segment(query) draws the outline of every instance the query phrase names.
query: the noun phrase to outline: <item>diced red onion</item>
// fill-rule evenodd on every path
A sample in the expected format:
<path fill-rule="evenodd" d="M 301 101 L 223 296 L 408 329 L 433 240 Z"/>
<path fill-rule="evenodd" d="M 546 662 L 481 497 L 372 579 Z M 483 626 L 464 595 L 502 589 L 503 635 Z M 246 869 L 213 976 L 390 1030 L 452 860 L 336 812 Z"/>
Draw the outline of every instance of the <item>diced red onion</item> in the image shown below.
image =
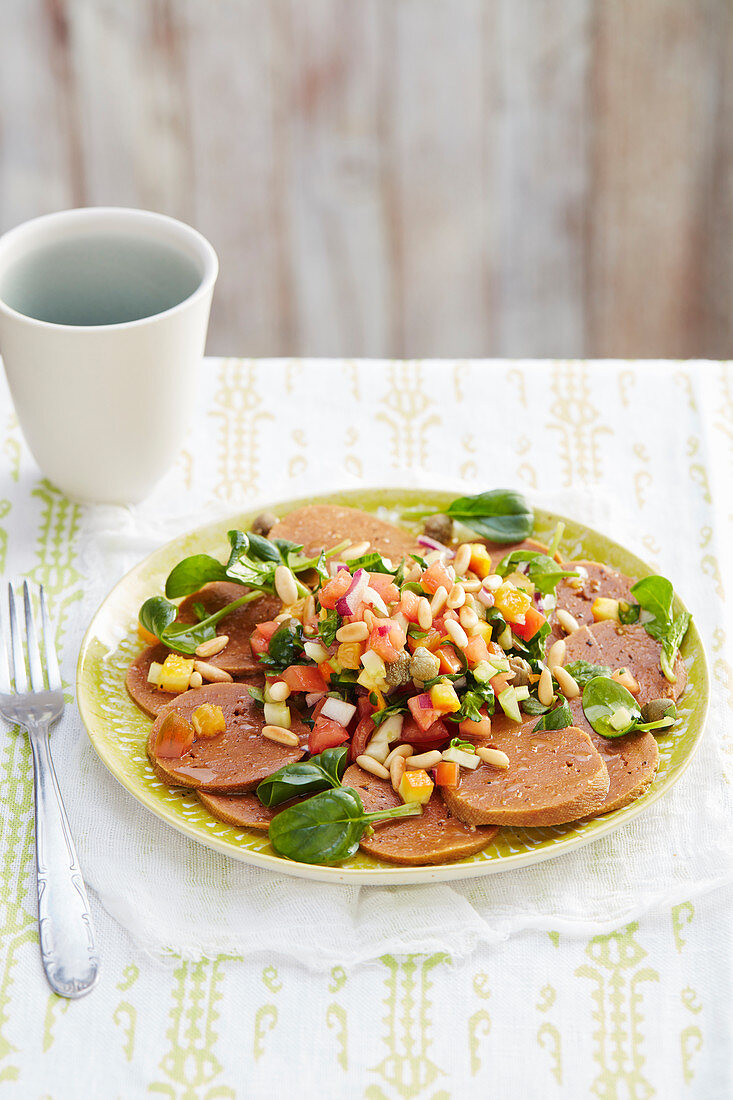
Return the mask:
<path fill-rule="evenodd" d="M 315 706 L 324 696 L 327 692 L 314 692 L 306 694 L 305 699 L 306 704 L 309 708 Z"/>
<path fill-rule="evenodd" d="M 455 552 L 445 545 L 423 534 L 417 537 L 417 542 L 421 545 L 433 550 L 436 550 L 445 555 L 450 559 L 455 558 Z"/>
<path fill-rule="evenodd" d="M 489 608 L 493 607 L 495 602 L 494 594 L 483 587 L 482 587 L 477 594 L 478 602 L 482 604 L 484 607 Z"/>
<path fill-rule="evenodd" d="M 388 609 L 382 597 L 375 590 L 368 586 L 367 586 L 362 595 L 363 602 L 372 606 L 387 616 L 389 613 Z"/>
<path fill-rule="evenodd" d="M 428 693 L 423 693 L 417 697 L 417 702 L 420 709 L 433 709 L 433 706 L 430 694 Z"/>
<path fill-rule="evenodd" d="M 329 697 L 324 704 L 321 710 L 321 715 L 334 721 L 346 727 L 355 715 L 356 711 L 356 707 L 349 703 L 339 699 Z"/>
<path fill-rule="evenodd" d="M 355 614 L 357 608 L 362 601 L 369 582 L 369 576 L 366 570 L 360 568 L 354 574 L 351 585 L 345 594 L 337 601 L 336 608 L 339 614 L 343 616 Z"/>

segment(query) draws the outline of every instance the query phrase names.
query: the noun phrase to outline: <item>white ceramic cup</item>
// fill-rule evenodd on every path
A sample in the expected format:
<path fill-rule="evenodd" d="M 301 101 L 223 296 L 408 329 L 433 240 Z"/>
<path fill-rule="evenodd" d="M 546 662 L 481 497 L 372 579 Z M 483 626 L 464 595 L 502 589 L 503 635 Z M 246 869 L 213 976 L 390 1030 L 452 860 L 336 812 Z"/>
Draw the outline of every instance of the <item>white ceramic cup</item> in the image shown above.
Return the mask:
<path fill-rule="evenodd" d="M 198 368 L 202 358 L 218 261 L 212 246 L 196 230 L 170 217 L 134 209 L 101 207 L 70 210 L 43 216 L 14 228 L 0 238 L 0 349 L 21 429 L 42 472 L 68 496 L 81 501 L 132 503 L 142 499 L 175 459 L 193 415 Z"/>

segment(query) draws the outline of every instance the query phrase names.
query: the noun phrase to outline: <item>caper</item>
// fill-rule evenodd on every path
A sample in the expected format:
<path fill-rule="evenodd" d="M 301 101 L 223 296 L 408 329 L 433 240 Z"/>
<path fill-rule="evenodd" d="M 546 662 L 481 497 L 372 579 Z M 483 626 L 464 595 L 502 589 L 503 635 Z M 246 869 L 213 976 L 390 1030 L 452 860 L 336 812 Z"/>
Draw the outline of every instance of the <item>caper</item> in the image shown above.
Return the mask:
<path fill-rule="evenodd" d="M 385 675 L 387 682 L 390 686 L 400 686 L 411 681 L 411 658 L 406 654 L 393 662 L 387 663 Z"/>
<path fill-rule="evenodd" d="M 641 714 L 643 723 L 650 723 L 660 721 L 667 717 L 676 719 L 677 715 L 675 703 L 670 699 L 661 698 L 648 701 L 641 708 Z"/>
<path fill-rule="evenodd" d="M 514 675 L 512 681 L 512 687 L 523 686 L 529 686 L 531 682 L 532 669 L 528 662 L 521 657 L 511 656 L 507 658 L 510 670 Z"/>
<path fill-rule="evenodd" d="M 266 537 L 273 526 L 278 522 L 278 518 L 271 512 L 263 512 L 256 517 L 251 528 L 252 532 Z"/>
<path fill-rule="evenodd" d="M 443 514 L 436 514 L 427 518 L 424 523 L 424 533 L 428 537 L 444 544 L 448 544 L 451 540 L 453 535 L 453 521 L 451 517 Z"/>
<path fill-rule="evenodd" d="M 421 646 L 416 648 L 409 665 L 409 671 L 410 677 L 414 680 L 424 683 L 435 678 L 438 674 L 440 669 L 440 663 L 439 658 L 425 647 Z"/>

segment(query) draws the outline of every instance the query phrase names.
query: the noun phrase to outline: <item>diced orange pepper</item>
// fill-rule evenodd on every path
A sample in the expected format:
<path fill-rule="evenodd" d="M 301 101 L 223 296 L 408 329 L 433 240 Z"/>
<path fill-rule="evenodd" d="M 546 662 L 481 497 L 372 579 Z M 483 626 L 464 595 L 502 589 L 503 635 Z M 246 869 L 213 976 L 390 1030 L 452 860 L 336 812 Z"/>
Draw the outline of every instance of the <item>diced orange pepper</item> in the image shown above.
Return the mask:
<path fill-rule="evenodd" d="M 164 758 L 173 759 L 182 757 L 190 748 L 194 740 L 194 728 L 186 718 L 172 710 L 163 721 L 155 739 L 155 753 Z"/>
<path fill-rule="evenodd" d="M 221 706 L 207 703 L 195 708 L 191 720 L 196 736 L 200 738 L 213 738 L 226 731 L 226 720 Z"/>
<path fill-rule="evenodd" d="M 525 620 L 524 624 L 516 623 L 512 625 L 513 632 L 519 637 L 526 641 L 531 640 L 546 622 L 546 617 L 534 607 L 530 606 L 525 613 Z"/>
<path fill-rule="evenodd" d="M 459 781 L 459 765 L 453 761 L 442 761 L 435 767 L 435 778 L 437 786 L 441 787 L 454 788 L 458 787 Z"/>
<path fill-rule="evenodd" d="M 354 670 L 361 669 L 360 658 L 364 650 L 362 643 L 356 642 L 350 643 L 341 643 L 336 654 L 336 659 L 341 666 L 348 669 Z"/>
<path fill-rule="evenodd" d="M 148 645 L 158 644 L 159 640 L 156 636 L 146 629 L 142 624 L 138 622 L 137 631 L 140 638 Z"/>
<path fill-rule="evenodd" d="M 509 623 L 514 623 L 520 617 L 525 615 L 532 605 L 531 597 L 525 592 L 518 589 L 511 585 L 504 582 L 497 590 L 495 594 L 495 606 Z"/>
<path fill-rule="evenodd" d="M 406 769 L 399 786 L 399 794 L 405 803 L 417 802 L 423 805 L 428 802 L 434 788 L 433 781 L 424 769 Z"/>
<path fill-rule="evenodd" d="M 419 638 L 408 636 L 408 647 L 412 653 L 419 647 L 423 647 L 434 653 L 437 650 L 441 642 L 443 635 L 436 629 L 431 628 L 424 637 Z"/>
<path fill-rule="evenodd" d="M 323 661 L 317 667 L 319 672 L 327 684 L 329 685 L 331 674 L 335 671 L 329 661 Z"/>
<path fill-rule="evenodd" d="M 440 663 L 440 672 L 454 674 L 460 672 L 463 666 L 455 651 L 451 646 L 445 645 L 435 650 L 435 655 L 438 656 Z"/>
<path fill-rule="evenodd" d="M 482 579 L 491 574 L 492 570 L 491 558 L 485 546 L 479 543 L 471 544 L 471 556 L 469 562 L 469 569 Z"/>
<path fill-rule="evenodd" d="M 459 723 L 459 733 L 464 736 L 470 738 L 483 738 L 489 736 L 491 731 L 491 720 L 487 713 L 482 709 L 480 713 L 483 717 L 478 721 L 467 719 Z"/>
<path fill-rule="evenodd" d="M 434 594 L 441 586 L 445 587 L 449 592 L 452 587 L 454 582 L 446 566 L 441 560 L 437 560 L 424 571 L 420 580 L 422 587 L 429 593 Z"/>
<path fill-rule="evenodd" d="M 430 698 L 434 708 L 441 714 L 445 714 L 454 713 L 460 709 L 460 701 L 451 683 L 442 682 L 434 685 L 430 690 Z"/>

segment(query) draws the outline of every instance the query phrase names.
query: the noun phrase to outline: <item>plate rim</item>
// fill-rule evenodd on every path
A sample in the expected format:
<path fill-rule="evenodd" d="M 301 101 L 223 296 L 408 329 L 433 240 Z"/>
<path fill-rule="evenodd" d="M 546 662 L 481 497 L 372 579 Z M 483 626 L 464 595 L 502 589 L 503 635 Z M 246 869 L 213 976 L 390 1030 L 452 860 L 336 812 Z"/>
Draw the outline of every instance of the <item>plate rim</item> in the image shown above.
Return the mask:
<path fill-rule="evenodd" d="M 512 853 L 482 862 L 463 862 L 406 866 L 397 864 L 362 868 L 299 863 L 274 854 L 237 848 L 232 841 L 201 833 L 198 827 L 144 795 L 134 781 L 118 771 L 103 741 L 92 733 L 95 718 L 85 677 L 90 648 L 96 636 L 95 627 L 104 610 L 120 591 L 157 556 L 183 539 L 200 536 L 241 520 L 242 516 L 267 509 L 284 514 L 299 507 L 374 493 L 384 493 L 391 497 L 420 495 L 449 497 L 451 491 L 444 488 L 363 486 L 292 499 L 243 506 L 239 513 L 226 515 L 180 533 L 155 548 L 126 572 L 107 593 L 95 611 L 83 636 L 77 661 L 75 682 L 77 707 L 89 741 L 108 772 L 146 810 L 187 838 L 239 862 L 289 876 L 336 884 L 371 885 L 415 885 L 432 881 L 446 881 L 480 877 L 515 870 L 569 854 L 612 833 L 637 818 L 661 798 L 681 779 L 696 754 L 705 731 L 709 714 L 711 687 L 709 664 L 703 641 L 694 619 L 689 623 L 693 641 L 700 654 L 704 703 L 697 730 L 685 759 L 675 766 L 674 772 L 659 783 L 654 782 L 646 793 L 626 806 L 610 812 L 606 821 L 602 817 L 590 819 L 597 823 L 588 835 L 575 832 L 558 839 L 556 843 L 535 850 Z M 633 551 L 593 527 L 544 507 L 532 500 L 532 509 L 572 526 L 581 525 L 589 533 L 618 549 L 638 562 L 642 576 L 654 572 L 651 567 Z M 676 602 L 683 611 L 687 609 L 674 585 Z"/>

